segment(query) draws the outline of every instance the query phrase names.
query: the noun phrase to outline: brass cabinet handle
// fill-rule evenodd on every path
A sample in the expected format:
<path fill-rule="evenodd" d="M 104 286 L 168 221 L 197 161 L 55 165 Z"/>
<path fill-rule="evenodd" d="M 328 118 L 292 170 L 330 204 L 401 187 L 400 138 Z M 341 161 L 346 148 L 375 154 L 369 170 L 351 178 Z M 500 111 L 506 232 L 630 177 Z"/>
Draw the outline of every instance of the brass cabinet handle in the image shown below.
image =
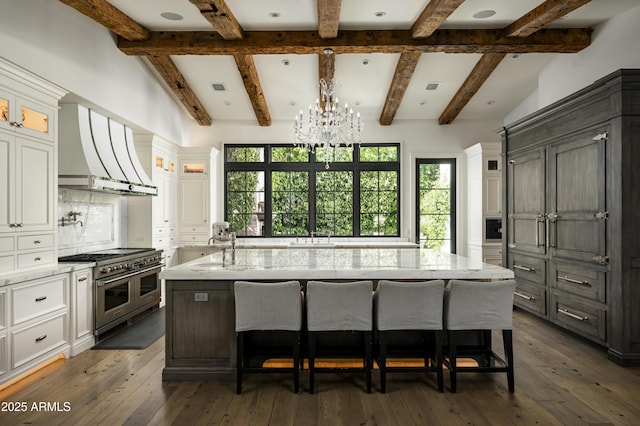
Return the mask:
<path fill-rule="evenodd" d="M 45 335 L 40 336 L 35 339 L 36 344 L 37 343 L 42 341 L 46 339 L 47 337 L 46 333 Z"/>
<path fill-rule="evenodd" d="M 82 277 L 77 280 L 80 282 L 82 282 L 87 280 L 87 277 Z"/>
<path fill-rule="evenodd" d="M 35 300 L 35 302 L 39 302 L 43 301 L 47 299 L 47 296 L 40 296 L 42 297 L 37 297 Z"/>

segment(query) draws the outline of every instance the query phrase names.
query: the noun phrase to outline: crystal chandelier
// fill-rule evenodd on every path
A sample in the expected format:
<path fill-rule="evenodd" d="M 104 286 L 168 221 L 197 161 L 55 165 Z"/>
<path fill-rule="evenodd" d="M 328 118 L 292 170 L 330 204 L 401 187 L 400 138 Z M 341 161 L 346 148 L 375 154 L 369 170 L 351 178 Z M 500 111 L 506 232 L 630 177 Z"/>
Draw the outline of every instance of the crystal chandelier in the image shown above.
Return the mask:
<path fill-rule="evenodd" d="M 328 82 L 324 79 L 320 79 L 320 98 L 316 99 L 315 106 L 309 105 L 308 117 L 305 118 L 302 110 L 295 118 L 294 131 L 294 142 L 295 146 L 308 148 L 309 152 L 315 152 L 316 147 L 322 148 L 325 155 L 325 168 L 329 169 L 329 163 L 335 159 L 336 152 L 339 147 L 350 147 L 361 142 L 361 134 L 363 127 L 359 112 L 356 116 L 346 103 L 341 109 L 337 96 L 337 84 L 334 78 Z"/>

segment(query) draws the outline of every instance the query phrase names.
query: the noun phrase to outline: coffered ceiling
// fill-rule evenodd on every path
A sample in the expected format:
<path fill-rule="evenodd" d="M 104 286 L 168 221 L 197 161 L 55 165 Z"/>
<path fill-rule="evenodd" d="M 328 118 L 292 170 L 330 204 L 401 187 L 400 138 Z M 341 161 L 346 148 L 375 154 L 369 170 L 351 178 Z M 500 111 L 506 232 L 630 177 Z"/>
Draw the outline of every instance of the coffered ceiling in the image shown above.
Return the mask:
<path fill-rule="evenodd" d="M 275 120 L 290 120 L 318 98 L 318 78 L 335 76 L 340 85 L 339 97 L 361 113 L 365 120 L 375 120 L 384 125 L 391 125 L 397 120 L 433 119 L 447 125 L 458 119 L 501 119 L 536 89 L 538 73 L 559 54 L 575 54 L 590 45 L 594 25 L 640 4 L 640 0 L 400 0 L 135 0 L 59 0 L 117 33 L 117 47 L 128 56 L 143 56 L 196 122 L 206 126 L 218 120 L 231 120 L 268 126 Z"/>

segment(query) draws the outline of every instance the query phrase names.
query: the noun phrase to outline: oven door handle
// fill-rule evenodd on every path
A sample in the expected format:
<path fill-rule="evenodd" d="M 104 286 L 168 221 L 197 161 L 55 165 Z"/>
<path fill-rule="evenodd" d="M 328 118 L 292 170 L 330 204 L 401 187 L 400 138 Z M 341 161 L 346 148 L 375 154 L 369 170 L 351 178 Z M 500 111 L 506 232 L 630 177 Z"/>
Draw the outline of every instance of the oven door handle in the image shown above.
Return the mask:
<path fill-rule="evenodd" d="M 128 278 L 147 272 L 152 270 L 161 268 L 162 265 L 155 265 L 146 269 L 134 271 L 125 275 L 118 276 L 108 280 L 96 280 L 96 287 L 100 287 Z"/>

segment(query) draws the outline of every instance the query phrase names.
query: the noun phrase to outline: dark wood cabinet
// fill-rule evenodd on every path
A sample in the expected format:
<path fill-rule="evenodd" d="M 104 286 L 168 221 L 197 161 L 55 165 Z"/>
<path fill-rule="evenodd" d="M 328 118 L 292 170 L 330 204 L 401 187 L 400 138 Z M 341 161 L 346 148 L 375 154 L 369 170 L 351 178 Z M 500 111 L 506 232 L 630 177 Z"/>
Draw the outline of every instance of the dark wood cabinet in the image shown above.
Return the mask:
<path fill-rule="evenodd" d="M 515 300 L 516 305 L 608 348 L 609 359 L 623 366 L 640 366 L 640 169 L 637 164 L 640 157 L 640 70 L 619 70 L 597 81 L 590 86 L 502 129 L 503 153 L 507 166 L 504 176 L 506 214 L 503 263 L 513 269 L 518 283 Z"/>

